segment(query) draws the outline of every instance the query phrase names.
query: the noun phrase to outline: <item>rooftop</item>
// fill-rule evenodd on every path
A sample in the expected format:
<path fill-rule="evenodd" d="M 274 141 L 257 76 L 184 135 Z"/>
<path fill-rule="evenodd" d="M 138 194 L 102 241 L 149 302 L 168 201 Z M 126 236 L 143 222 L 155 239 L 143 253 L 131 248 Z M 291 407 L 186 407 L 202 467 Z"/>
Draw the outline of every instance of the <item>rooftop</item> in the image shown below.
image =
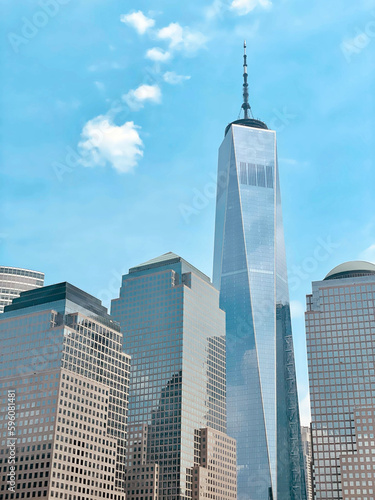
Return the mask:
<path fill-rule="evenodd" d="M 44 279 L 44 273 L 24 268 L 15 267 L 9 266 L 0 266 L 0 274 L 20 275 L 27 276 L 38 277 L 36 278 Z"/>
<path fill-rule="evenodd" d="M 191 271 L 198 275 L 207 282 L 211 283 L 210 278 L 203 273 L 181 257 L 176 254 L 172 252 L 168 252 L 158 257 L 154 258 L 139 265 L 129 269 L 129 274 L 136 273 L 140 271 L 157 268 L 170 266 L 171 264 L 181 263 Z"/>
<path fill-rule="evenodd" d="M 13 299 L 12 304 L 5 306 L 5 312 L 8 312 L 22 309 L 42 304 L 46 304 L 62 300 L 69 300 L 100 316 L 108 317 L 107 309 L 102 304 L 100 300 L 67 282 L 63 282 L 61 283 L 55 284 L 22 292 L 19 297 Z"/>
<path fill-rule="evenodd" d="M 339 265 L 334 268 L 325 276 L 324 280 L 328 280 L 337 279 L 358 277 L 371 275 L 375 275 L 375 265 L 369 262 L 363 261 L 349 261 Z"/>
<path fill-rule="evenodd" d="M 267 125 L 263 122 L 259 120 L 253 118 L 247 119 L 239 119 L 232 122 L 228 124 L 225 130 L 225 135 L 226 135 L 232 125 L 241 125 L 243 126 L 255 128 L 268 130 L 268 129 Z"/>

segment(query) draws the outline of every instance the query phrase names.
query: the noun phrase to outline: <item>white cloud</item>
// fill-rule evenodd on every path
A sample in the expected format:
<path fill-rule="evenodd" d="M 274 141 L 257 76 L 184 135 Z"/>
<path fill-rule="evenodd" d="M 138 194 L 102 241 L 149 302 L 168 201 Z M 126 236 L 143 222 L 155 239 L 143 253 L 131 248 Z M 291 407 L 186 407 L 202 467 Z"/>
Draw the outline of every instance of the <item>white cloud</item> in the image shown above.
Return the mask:
<path fill-rule="evenodd" d="M 231 9 L 237 11 L 238 15 L 243 15 L 247 14 L 252 11 L 258 6 L 262 8 L 267 10 L 272 7 L 272 2 L 269 0 L 233 0 L 230 6 Z"/>
<path fill-rule="evenodd" d="M 137 164 L 138 160 L 143 156 L 143 143 L 138 132 L 139 127 L 131 121 L 119 126 L 115 125 L 108 116 L 100 115 L 85 124 L 81 133 L 81 140 L 78 145 L 81 156 L 81 164 L 87 167 L 104 166 L 108 164 L 120 173 L 124 173 L 132 171 Z"/>
<path fill-rule="evenodd" d="M 134 27 L 139 34 L 144 34 L 147 30 L 155 25 L 155 20 L 151 18 L 145 16 L 142 11 L 138 11 L 130 14 L 125 15 L 121 15 L 120 20 L 126 24 L 130 25 L 130 26 Z"/>
<path fill-rule="evenodd" d="M 299 402 L 300 418 L 302 427 L 303 426 L 310 426 L 311 420 L 310 398 L 310 394 L 308 392 L 305 397 Z"/>
<path fill-rule="evenodd" d="M 179 75 L 177 74 L 173 71 L 168 71 L 163 74 L 163 78 L 165 82 L 173 85 L 181 83 L 184 81 L 189 80 L 191 77 L 187 75 Z"/>
<path fill-rule="evenodd" d="M 164 62 L 170 59 L 171 55 L 170 52 L 164 50 L 157 47 L 156 47 L 149 49 L 146 53 L 147 58 L 157 62 Z"/>
<path fill-rule="evenodd" d="M 194 31 L 187 27 L 183 28 L 179 23 L 170 23 L 169 25 L 163 28 L 158 31 L 157 35 L 159 39 L 166 40 L 169 44 L 169 48 L 177 50 L 183 50 L 188 53 L 191 53 L 196 51 L 204 45 L 208 38 L 200 32 Z"/>
<path fill-rule="evenodd" d="M 161 91 L 159 85 L 150 85 L 144 84 L 135 89 L 130 91 L 126 94 L 121 97 L 128 105 L 133 111 L 143 108 L 143 103 L 146 101 L 150 101 L 156 103 L 160 103 L 161 99 Z"/>
<path fill-rule="evenodd" d="M 371 246 L 366 249 L 362 252 L 361 251 L 360 258 L 362 260 L 368 261 L 374 263 L 375 263 L 375 244 L 372 244 Z"/>

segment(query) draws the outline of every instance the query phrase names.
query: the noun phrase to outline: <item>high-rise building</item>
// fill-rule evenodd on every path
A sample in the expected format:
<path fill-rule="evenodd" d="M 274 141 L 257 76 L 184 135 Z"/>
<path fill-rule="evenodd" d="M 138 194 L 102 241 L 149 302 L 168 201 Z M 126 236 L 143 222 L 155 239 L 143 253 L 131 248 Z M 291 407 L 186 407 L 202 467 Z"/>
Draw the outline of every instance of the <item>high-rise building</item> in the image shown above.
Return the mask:
<path fill-rule="evenodd" d="M 219 149 L 214 257 L 213 283 L 220 292 L 220 306 L 226 313 L 227 371 L 228 434 L 237 440 L 238 485 L 238 500 L 280 500 L 305 499 L 306 495 L 293 345 L 291 327 L 288 286 L 276 146 L 276 132 L 268 129 L 265 123 L 253 118 L 248 101 L 246 51 L 244 57 L 244 117 L 229 124 L 225 130 L 225 137 Z"/>
<path fill-rule="evenodd" d="M 51 499 L 92 500 L 99 499 L 125 500 L 124 483 L 127 413 L 130 359 L 122 350 L 122 337 L 119 326 L 109 315 L 99 300 L 68 283 L 62 283 L 24 292 L 9 305 L 0 317 L 0 398 L 0 498 L 5 499 L 41 497 Z M 13 473 L 15 485 L 14 493 L 9 488 L 8 473 Z M 8 460 L 15 456 L 14 465 Z M 15 422 L 14 434 L 12 428 L 11 422 Z"/>
<path fill-rule="evenodd" d="M 313 500 L 313 496 L 312 473 L 312 456 L 311 435 L 311 431 L 310 427 L 306 426 L 302 426 L 301 431 L 302 442 L 304 459 L 305 470 L 306 484 L 307 496 L 307 500 Z"/>
<path fill-rule="evenodd" d="M 11 304 L 12 300 L 20 295 L 20 292 L 41 287 L 44 285 L 44 273 L 30 270 L 13 267 L 8 267 L 2 266 L 0 269 L 0 314 L 4 311 L 4 306 Z"/>
<path fill-rule="evenodd" d="M 148 500 L 153 497 L 162 500 L 176 500 L 191 499 L 193 492 L 193 468 L 199 466 L 204 467 L 201 457 L 201 443 L 206 437 L 202 429 L 209 428 L 217 432 L 221 439 L 225 439 L 226 423 L 225 314 L 219 307 L 219 293 L 212 285 L 209 278 L 180 257 L 171 252 L 129 270 L 128 274 L 123 276 L 119 298 L 112 301 L 112 315 L 121 324 L 125 351 L 132 356 L 132 369 L 129 405 L 129 433 L 127 463 L 127 481 L 135 481 L 135 487 L 127 489 L 127 500 Z M 219 491 L 211 491 L 210 498 L 218 500 L 236 499 L 236 471 L 233 462 L 233 440 L 227 437 L 225 444 L 231 443 L 231 453 L 224 447 L 217 446 L 217 459 L 221 463 L 230 460 Z M 214 469 L 208 473 L 216 474 Z M 158 488 L 157 497 L 154 488 Z"/>
<path fill-rule="evenodd" d="M 307 296 L 306 331 L 312 422 L 311 428 L 312 438 L 314 485 L 314 493 L 317 500 L 327 499 L 342 500 L 363 499 L 372 500 L 375 496 L 375 462 L 374 419 L 373 410 L 375 406 L 375 265 L 365 262 L 355 261 L 341 264 L 328 273 L 324 280 L 312 283 L 312 294 Z"/>

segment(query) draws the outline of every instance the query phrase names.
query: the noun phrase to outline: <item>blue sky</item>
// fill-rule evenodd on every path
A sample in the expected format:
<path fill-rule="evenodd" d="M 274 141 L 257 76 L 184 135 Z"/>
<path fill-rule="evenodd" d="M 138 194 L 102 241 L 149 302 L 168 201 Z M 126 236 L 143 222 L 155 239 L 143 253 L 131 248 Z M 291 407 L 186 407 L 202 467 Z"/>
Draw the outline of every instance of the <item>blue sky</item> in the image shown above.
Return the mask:
<path fill-rule="evenodd" d="M 67 280 L 107 302 L 118 292 L 120 277 L 130 267 L 170 250 L 176 252 L 211 276 L 214 226 L 214 191 L 218 151 L 227 123 L 238 117 L 241 103 L 242 65 L 242 42 L 247 39 L 251 106 L 255 115 L 277 131 L 284 221 L 293 314 L 295 350 L 303 422 L 308 422 L 308 390 L 303 313 L 306 293 L 310 293 L 311 281 L 322 279 L 329 270 L 341 262 L 360 258 L 375 262 L 374 137 L 375 0 L 299 2 L 295 0 L 234 0 L 177 2 L 57 0 L 9 2 L 3 1 L 2 31 L 5 48 L 2 55 L 1 128 L 1 263 L 44 271 L 47 284 Z"/>

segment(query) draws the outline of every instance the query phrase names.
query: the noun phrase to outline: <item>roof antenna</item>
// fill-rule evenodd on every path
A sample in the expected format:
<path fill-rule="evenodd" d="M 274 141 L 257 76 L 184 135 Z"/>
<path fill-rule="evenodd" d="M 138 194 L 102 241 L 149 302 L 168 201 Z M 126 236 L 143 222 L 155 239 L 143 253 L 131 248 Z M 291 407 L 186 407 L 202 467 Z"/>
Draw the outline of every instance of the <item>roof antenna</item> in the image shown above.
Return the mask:
<path fill-rule="evenodd" d="M 249 114 L 252 119 L 253 117 L 250 105 L 248 101 L 249 97 L 248 88 L 247 77 L 248 79 L 247 69 L 247 65 L 246 44 L 246 39 L 243 46 L 244 48 L 244 62 L 243 66 L 244 70 L 243 77 L 244 77 L 243 90 L 243 101 L 244 101 L 241 107 L 244 111 L 244 119 L 249 119 Z"/>

